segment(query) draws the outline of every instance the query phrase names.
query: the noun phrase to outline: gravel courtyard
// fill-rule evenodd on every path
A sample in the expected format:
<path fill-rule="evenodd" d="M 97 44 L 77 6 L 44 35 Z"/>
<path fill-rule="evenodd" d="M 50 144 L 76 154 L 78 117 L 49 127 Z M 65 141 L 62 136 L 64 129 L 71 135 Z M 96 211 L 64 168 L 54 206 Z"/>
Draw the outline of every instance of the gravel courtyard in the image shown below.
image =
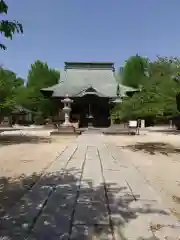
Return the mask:
<path fill-rule="evenodd" d="M 6 145 L 0 147 L 1 178 L 0 187 L 0 212 L 1 216 L 0 235 L 3 239 L 97 239 L 131 239 L 135 240 L 166 239 L 179 239 L 180 234 L 179 209 L 179 188 L 178 175 L 180 168 L 179 159 L 177 154 L 164 155 L 160 153 L 153 155 L 141 150 L 135 151 L 124 146 L 133 145 L 137 142 L 148 141 L 166 141 L 165 137 L 152 136 L 105 136 L 99 133 L 90 133 L 75 137 L 60 137 L 49 142 L 29 143 Z M 178 135 L 176 140 L 166 140 L 178 146 Z"/>

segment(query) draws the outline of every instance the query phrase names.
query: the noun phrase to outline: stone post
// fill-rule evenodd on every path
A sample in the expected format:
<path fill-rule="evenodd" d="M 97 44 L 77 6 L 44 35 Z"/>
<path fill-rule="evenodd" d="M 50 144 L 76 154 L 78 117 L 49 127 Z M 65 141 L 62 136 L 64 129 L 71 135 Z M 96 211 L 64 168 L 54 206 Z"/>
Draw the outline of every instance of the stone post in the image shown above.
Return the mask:
<path fill-rule="evenodd" d="M 141 128 L 145 128 L 145 120 L 142 119 L 141 122 Z"/>
<path fill-rule="evenodd" d="M 173 121 L 171 119 L 169 122 L 169 128 L 172 129 L 173 127 Z"/>

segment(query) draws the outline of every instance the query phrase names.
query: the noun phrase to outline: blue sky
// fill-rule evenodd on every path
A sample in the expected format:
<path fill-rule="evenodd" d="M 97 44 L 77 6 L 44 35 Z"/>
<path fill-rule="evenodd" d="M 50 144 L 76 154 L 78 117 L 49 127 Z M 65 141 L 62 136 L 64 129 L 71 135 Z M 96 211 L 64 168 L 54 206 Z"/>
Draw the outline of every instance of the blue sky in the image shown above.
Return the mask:
<path fill-rule="evenodd" d="M 5 0 L 9 5 L 9 9 L 8 18 L 18 20 L 24 25 L 24 34 L 15 36 L 12 41 L 4 41 L 8 48 L 5 52 L 1 51 L 0 64 L 14 71 L 20 76 L 26 78 L 29 67 L 36 60 L 47 61 L 50 67 L 59 69 L 63 67 L 64 61 L 114 61 L 117 67 L 121 66 L 128 57 L 137 53 L 144 56 L 154 59 L 157 55 L 170 56 L 180 56 L 180 32 L 179 28 L 180 16 L 179 12 L 180 8 L 180 0 L 79 0 Z"/>

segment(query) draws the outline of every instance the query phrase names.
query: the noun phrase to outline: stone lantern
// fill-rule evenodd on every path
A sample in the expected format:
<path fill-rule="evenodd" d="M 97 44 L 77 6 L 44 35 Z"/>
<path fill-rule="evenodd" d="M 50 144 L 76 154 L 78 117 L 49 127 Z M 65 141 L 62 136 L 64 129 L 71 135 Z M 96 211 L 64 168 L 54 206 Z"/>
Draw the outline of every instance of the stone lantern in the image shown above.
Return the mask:
<path fill-rule="evenodd" d="M 63 124 L 61 125 L 64 127 L 72 127 L 72 123 L 71 125 L 70 120 L 71 105 L 73 102 L 73 100 L 69 98 L 68 94 L 66 94 L 66 97 L 62 100 L 61 101 L 64 105 L 63 109 L 65 120 Z"/>
<path fill-rule="evenodd" d="M 80 133 L 76 133 L 76 131 L 74 127 L 70 121 L 71 104 L 73 103 L 73 100 L 69 98 L 68 94 L 66 94 L 66 97 L 62 100 L 61 101 L 64 105 L 63 109 L 61 110 L 63 110 L 65 119 L 63 123 L 59 126 L 58 125 L 58 130 L 53 131 L 52 130 L 51 135 L 68 134 L 78 134 Z"/>

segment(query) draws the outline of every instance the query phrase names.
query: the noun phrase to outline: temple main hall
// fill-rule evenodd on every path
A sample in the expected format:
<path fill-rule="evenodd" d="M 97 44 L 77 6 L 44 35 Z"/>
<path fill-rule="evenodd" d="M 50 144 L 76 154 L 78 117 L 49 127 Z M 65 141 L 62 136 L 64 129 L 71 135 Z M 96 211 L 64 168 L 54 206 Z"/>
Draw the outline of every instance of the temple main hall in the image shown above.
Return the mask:
<path fill-rule="evenodd" d="M 110 116 L 110 112 L 114 105 L 119 101 L 119 102 L 126 96 L 131 93 L 135 91 L 135 89 L 120 84 L 115 71 L 114 63 L 110 62 L 65 62 L 64 69 L 61 71 L 61 75 L 59 83 L 53 86 L 46 88 L 42 89 L 41 91 L 46 97 L 50 97 L 62 110 L 63 106 L 60 100 L 64 99 L 68 95 L 73 101 L 71 115 L 71 122 L 78 122 L 78 127 L 86 127 L 90 124 L 94 127 L 109 127 L 111 123 Z"/>

